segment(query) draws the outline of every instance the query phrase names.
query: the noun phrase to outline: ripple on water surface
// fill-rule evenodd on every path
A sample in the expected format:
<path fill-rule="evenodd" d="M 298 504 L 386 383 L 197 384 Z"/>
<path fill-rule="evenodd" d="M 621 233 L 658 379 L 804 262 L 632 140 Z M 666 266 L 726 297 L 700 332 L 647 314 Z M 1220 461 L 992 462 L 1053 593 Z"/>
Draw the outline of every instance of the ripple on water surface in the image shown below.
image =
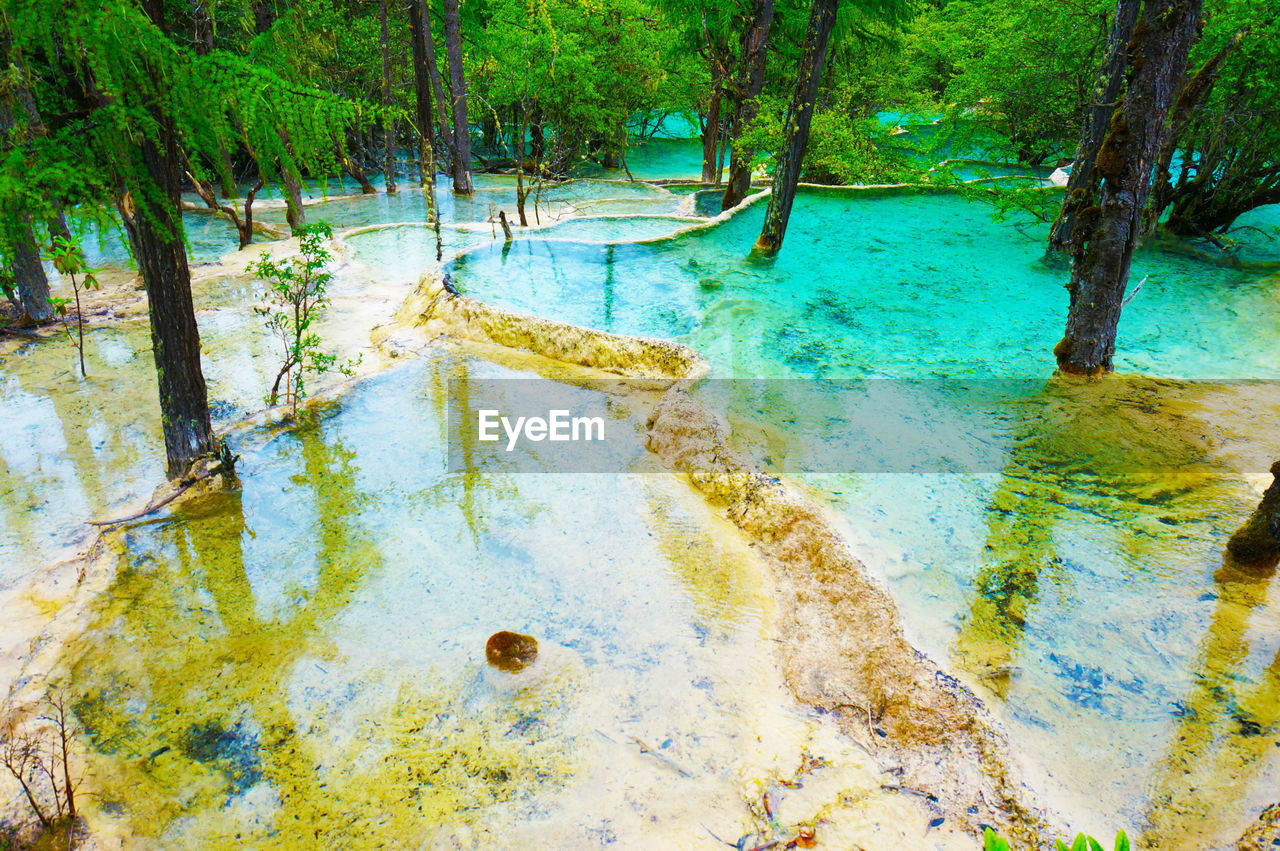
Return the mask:
<path fill-rule="evenodd" d="M 769 605 L 752 551 L 677 479 L 662 473 L 646 476 L 508 476 L 446 471 L 442 430 L 450 377 L 511 375 L 493 366 L 444 358 L 421 361 L 371 379 L 296 429 L 248 433 L 238 445 L 244 488 L 191 504 L 170 517 L 131 528 L 119 542 L 119 570 L 89 629 L 73 649 L 74 680 L 104 821 L 170 845 L 336 843 L 560 847 L 701 841 L 705 826 L 737 838 L 754 781 L 791 773 L 806 745 L 841 763 L 843 790 L 858 789 L 863 833 L 900 848 L 902 835 L 924 836 L 928 813 L 911 813 L 903 795 L 872 805 L 880 780 L 863 756 L 821 733 L 826 728 L 788 708 L 767 647 Z M 503 628 L 535 635 L 541 644 L 539 660 L 517 676 L 484 666 L 485 638 Z M 638 428 L 627 411 L 612 407 L 612 428 Z"/>

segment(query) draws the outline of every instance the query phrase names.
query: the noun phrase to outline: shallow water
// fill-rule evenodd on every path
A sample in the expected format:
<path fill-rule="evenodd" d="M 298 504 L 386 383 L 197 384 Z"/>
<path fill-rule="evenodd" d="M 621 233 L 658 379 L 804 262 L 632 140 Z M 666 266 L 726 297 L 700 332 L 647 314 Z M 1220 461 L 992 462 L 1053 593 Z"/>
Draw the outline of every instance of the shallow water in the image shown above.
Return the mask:
<path fill-rule="evenodd" d="M 1075 823 L 1104 835 L 1124 826 L 1165 848 L 1198 848 L 1220 836 L 1234 836 L 1276 789 L 1280 757 L 1274 698 L 1280 601 L 1267 598 L 1270 577 L 1219 576 L 1225 539 L 1251 513 L 1280 445 L 1261 423 L 1280 413 L 1275 386 L 1115 381 L 1080 414 L 1069 390 L 1025 380 L 996 400 L 919 398 L 892 379 L 934 379 L 931 397 L 946 396 L 948 380 L 1048 376 L 1065 313 L 1064 270 L 1044 265 L 1035 232 L 990 222 L 987 210 L 950 196 L 842 197 L 829 193 L 799 197 L 784 252 L 773 262 L 747 258 L 763 210 L 750 210 L 713 230 L 647 245 L 576 246 L 529 240 L 504 254 L 481 247 L 454 263 L 454 280 L 477 298 L 524 310 L 555 303 L 557 317 L 610 330 L 678 338 L 710 357 L 719 377 L 888 378 L 859 403 L 885 411 L 882 438 L 898 429 L 934 429 L 929 409 L 1000 459 L 967 475 L 852 474 L 867 459 L 855 458 L 842 474 L 814 464 L 833 421 L 804 408 L 769 405 L 749 392 L 727 405 L 742 447 L 761 461 L 800 477 L 838 509 L 860 556 L 889 582 L 915 640 L 994 698 L 1032 772 Z M 1122 317 L 1117 365 L 1121 371 L 1177 378 L 1275 378 L 1280 309 L 1273 282 L 1256 272 L 1152 251 L 1136 258 L 1133 278 L 1144 285 Z"/>
<path fill-rule="evenodd" d="M 770 672 L 767 611 L 756 567 L 692 495 L 667 478 L 446 476 L 439 468 L 439 374 L 467 367 L 433 362 L 378 378 L 299 432 L 253 431 L 241 439 L 246 489 L 130 531 L 118 580 L 77 654 L 83 681 L 107 697 L 81 705 L 105 788 L 128 790 L 101 803 L 101 818 L 181 844 L 225 843 L 232 827 L 261 842 L 294 836 L 291 817 L 336 838 L 356 811 L 361 835 L 471 844 L 604 844 L 615 838 L 689 836 L 704 823 L 732 841 L 745 829 L 742 799 L 757 778 L 792 769 L 803 746 L 839 751 L 826 728 L 790 710 Z M 1280 409 L 1268 391 L 1246 396 L 1177 382 L 1116 384 L 1083 421 L 1062 389 L 1032 381 L 993 404 L 952 399 L 940 409 L 996 449 L 998 463 L 966 476 L 814 473 L 798 452 L 825 432 L 822 421 L 755 404 L 726 405 L 742 449 L 801 480 L 841 513 L 856 553 L 891 585 L 913 640 L 993 697 L 1033 775 L 1077 825 L 1101 833 L 1144 826 L 1162 848 L 1194 848 L 1238 830 L 1277 785 L 1277 623 L 1268 579 L 1220 572 L 1222 543 L 1255 504 L 1267 458 L 1280 456 L 1263 427 Z M 486 219 L 515 205 L 509 179 L 490 178 L 469 201 L 440 192 L 446 251 L 470 247 L 449 269 L 469 294 L 496 304 L 614 331 L 671 337 L 698 347 L 721 377 L 938 379 L 1048 376 L 1065 312 L 1064 270 L 1043 265 L 1034 228 L 992 224 L 986 209 L 950 196 L 800 195 L 783 255 L 767 263 L 745 257 L 764 211 L 760 204 L 709 231 L 636 245 L 683 228 L 678 195 L 648 185 L 577 180 L 549 196 L 549 220 L 574 211 L 622 218 L 565 219 L 503 246 Z M 74 380 L 69 343 L 22 350 L 0 365 L 1 586 L 76 543 L 81 520 L 142 495 L 159 479 L 159 429 L 150 410 L 120 410 L 118 398 L 152 399 L 154 377 L 143 323 L 90 332 L 90 381 Z M 1280 304 L 1264 271 L 1151 252 L 1136 259 L 1134 281 L 1146 281 L 1122 318 L 1119 369 L 1176 379 L 1276 377 Z M 272 367 L 251 309 L 260 286 L 239 278 L 196 289 L 207 373 L 222 421 L 255 410 Z M 343 236 L 353 255 L 334 287 L 346 305 L 331 327 L 354 352 L 434 257 L 434 235 L 412 224 Z M 538 629 L 559 672 L 513 699 L 476 661 L 488 629 Z M 398 196 L 324 200 L 307 213 L 345 227 L 426 220 L 423 194 L 409 187 Z M 626 738 L 627 730 L 695 774 L 690 782 Z M 393 765 L 387 787 L 365 782 L 370 751 Z M 436 765 L 447 781 L 414 799 L 422 765 Z M 1264 261 L 1274 249 L 1261 238 L 1245 248 Z M 610 506 L 608 538 L 590 522 Z M 1270 226 L 1274 208 L 1249 219 Z"/>
<path fill-rule="evenodd" d="M 872 763 L 786 701 L 768 645 L 770 604 L 753 553 L 682 483 L 642 457 L 636 476 L 512 476 L 446 471 L 444 422 L 450 383 L 513 374 L 482 362 L 438 355 L 370 379 L 296 428 L 253 431 L 237 442 L 243 486 L 124 532 L 115 580 L 73 653 L 78 716 L 91 744 L 96 823 L 117 828 L 142 846 L 199 847 L 228 844 L 469 847 L 583 847 L 704 842 L 708 830 L 737 840 L 750 820 L 744 800 L 793 773 L 807 749 L 841 767 L 840 791 L 814 801 L 775 788 L 794 822 L 830 808 L 835 842 L 841 829 L 885 847 L 921 847 L 929 812 L 881 791 Z M 483 664 L 485 638 L 504 627 L 535 635 L 540 658 L 519 675 L 501 673 Z M 622 405 L 610 405 L 610 428 L 642 429 Z"/>

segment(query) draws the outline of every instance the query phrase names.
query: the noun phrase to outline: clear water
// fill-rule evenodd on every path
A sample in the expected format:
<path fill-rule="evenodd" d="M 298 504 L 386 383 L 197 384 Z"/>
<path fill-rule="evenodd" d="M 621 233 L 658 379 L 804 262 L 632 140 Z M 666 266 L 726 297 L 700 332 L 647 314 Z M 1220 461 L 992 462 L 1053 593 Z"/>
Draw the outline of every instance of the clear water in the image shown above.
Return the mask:
<path fill-rule="evenodd" d="M 435 374 L 470 367 L 432 362 L 366 384 L 313 427 L 244 436 L 245 491 L 132 530 L 113 591 L 76 653 L 84 683 L 112 698 L 79 707 L 94 740 L 94 770 L 127 792 L 103 801 L 100 817 L 177 844 L 225 843 L 232 827 L 265 842 L 297 820 L 332 836 L 357 811 L 360 835 L 439 839 L 403 801 L 421 783 L 412 766 L 439 765 L 450 781 L 416 801 L 463 844 L 602 844 L 613 838 L 691 836 L 712 811 L 717 835 L 741 835 L 743 786 L 786 765 L 822 731 L 787 708 L 765 662 L 768 619 L 757 570 L 691 494 L 662 477 L 510 482 L 441 474 Z M 1001 452 L 998 468 L 968 477 L 791 473 L 838 510 L 857 554 L 890 583 L 914 640 L 993 698 L 1035 778 L 1080 826 L 1102 833 L 1136 826 L 1164 848 L 1196 848 L 1234 832 L 1276 787 L 1279 604 L 1268 599 L 1269 581 L 1220 571 L 1222 543 L 1256 503 L 1279 403 L 1268 395 L 1168 381 L 1113 383 L 1085 418 L 1060 388 L 1036 385 L 993 407 L 964 412 Z M 568 219 L 503 246 L 487 223 L 497 204 L 514 213 L 511 182 L 494 177 L 469 201 L 440 192 L 447 228 L 454 280 L 481 300 L 609 330 L 672 337 L 699 348 L 722 377 L 1025 378 L 1049 375 L 1065 312 L 1064 270 L 1043 265 L 1036 228 L 993 224 L 986 209 L 948 196 L 801 195 L 782 256 L 766 263 L 746 256 L 764 210 L 759 205 L 708 231 L 638 245 L 683 226 L 669 215 L 677 195 L 641 184 L 577 181 L 549 196 L 548 219 L 581 207 L 628 218 Z M 71 344 L 22 348 L 0 361 L 0 587 L 61 553 L 81 521 L 143 494 L 159 479 L 159 429 L 149 405 L 121 409 L 119 398 L 151 399 L 154 376 L 142 323 L 90 332 L 90 380 L 74 379 Z M 1280 307 L 1268 269 L 1152 252 L 1136 259 L 1134 280 L 1146 281 L 1122 318 L 1119 369 L 1168 379 L 1276 377 Z M 327 333 L 354 353 L 434 257 L 434 236 L 418 225 L 351 233 Z M 251 307 L 261 292 L 251 281 L 220 279 L 196 289 L 207 371 L 223 422 L 257 408 L 273 362 Z M 475 662 L 489 624 L 542 631 L 565 668 L 514 701 Z M 729 407 L 741 447 L 767 464 L 816 439 L 819 425 L 757 406 Z M 426 220 L 421 191 L 319 202 L 308 215 L 345 227 Z M 682 765 L 720 766 L 685 784 L 620 733 L 627 730 Z M 370 741 L 395 769 L 386 787 L 362 781 Z M 1161 463 L 1145 468 L 1106 448 L 1154 446 Z M 1248 259 L 1265 262 L 1275 248 L 1246 231 Z M 730 625 L 702 635 L 707 605 Z M 1247 221 L 1274 228 L 1276 210 L 1262 209 Z M 590 521 L 609 506 L 607 541 Z M 701 684 L 654 694 L 668 678 Z M 698 150 L 685 141 L 675 151 L 696 167 Z M 621 780 L 589 766 L 627 765 Z M 767 729 L 760 751 L 741 735 Z"/>
<path fill-rule="evenodd" d="M 1104 833 L 1135 828 L 1163 848 L 1195 848 L 1238 831 L 1275 790 L 1280 762 L 1275 696 L 1280 601 L 1267 602 L 1268 580 L 1220 574 L 1224 540 L 1250 513 L 1280 447 L 1262 422 L 1280 412 L 1272 386 L 1116 381 L 1085 407 L 1041 379 L 988 409 L 943 408 L 997 448 L 1003 464 L 972 476 L 799 475 L 839 511 L 860 556 L 889 582 L 915 640 L 993 697 L 1036 778 L 1080 826 Z M 687 342 L 712 359 L 716 375 L 738 377 L 979 379 L 1048 376 L 1065 315 L 1065 270 L 1045 265 L 1037 231 L 992 223 L 987 210 L 948 196 L 840 197 L 827 193 L 798 198 L 784 252 L 773 262 L 747 257 L 763 211 L 751 210 L 712 230 L 647 245 L 576 246 L 528 240 L 505 253 L 479 247 L 456 260 L 453 279 L 478 298 L 526 311 L 555 303 L 557 317 L 619 332 L 665 336 Z M 1144 285 L 1122 317 L 1118 369 L 1168 378 L 1276 378 L 1280 308 L 1274 281 L 1256 272 L 1166 253 L 1144 253 L 1135 260 L 1134 281 Z M 766 463 L 821 442 L 824 424 L 799 411 L 749 405 L 731 410 L 742 447 Z"/>
<path fill-rule="evenodd" d="M 835 820 L 882 847 L 905 847 L 925 834 L 928 815 L 884 793 L 866 758 L 836 744 L 825 727 L 788 706 L 772 664 L 767 625 L 770 605 L 751 551 L 678 479 L 638 462 L 651 475 L 510 477 L 445 470 L 444 423 L 450 380 L 511 376 L 512 372 L 480 362 L 437 356 L 374 377 L 297 428 L 254 431 L 237 443 L 244 485 L 127 531 L 114 581 L 75 651 L 76 712 L 92 745 L 95 822 L 141 843 L 166 847 L 259 846 L 584 847 L 702 842 L 707 830 L 737 839 L 759 784 L 789 776 L 808 747 L 843 762 L 842 791 L 825 802 Z M 503 627 L 533 634 L 541 644 L 537 663 L 517 676 L 498 672 L 483 663 L 485 638 Z M 611 406 L 611 427 L 637 428 L 624 406 Z M 790 799 L 793 821 L 816 814 L 798 795 Z"/>

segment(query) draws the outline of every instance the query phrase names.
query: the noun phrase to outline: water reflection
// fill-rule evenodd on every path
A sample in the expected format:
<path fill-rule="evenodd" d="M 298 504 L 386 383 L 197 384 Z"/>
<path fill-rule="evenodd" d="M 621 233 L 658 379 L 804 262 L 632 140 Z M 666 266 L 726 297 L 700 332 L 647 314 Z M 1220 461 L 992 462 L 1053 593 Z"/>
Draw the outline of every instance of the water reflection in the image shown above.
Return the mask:
<path fill-rule="evenodd" d="M 1238 835 L 1251 819 L 1245 818 L 1275 800 L 1279 774 L 1275 752 L 1280 743 L 1280 633 L 1280 606 L 1272 599 L 1275 570 L 1242 569 L 1227 561 L 1215 574 L 1214 610 L 1201 642 L 1190 688 L 1171 708 L 1178 720 L 1169 735 L 1167 749 L 1152 776 L 1146 812 L 1144 842 L 1149 847 L 1190 849 L 1204 847 L 1224 835 Z"/>

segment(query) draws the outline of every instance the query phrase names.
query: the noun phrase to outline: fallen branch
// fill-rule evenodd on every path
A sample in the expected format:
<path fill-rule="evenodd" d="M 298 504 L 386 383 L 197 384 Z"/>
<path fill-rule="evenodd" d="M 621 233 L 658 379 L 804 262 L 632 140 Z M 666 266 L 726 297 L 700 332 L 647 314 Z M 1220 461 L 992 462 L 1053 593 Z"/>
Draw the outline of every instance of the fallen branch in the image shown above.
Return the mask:
<path fill-rule="evenodd" d="M 200 481 L 206 480 L 223 472 L 229 466 L 225 457 L 220 463 L 216 464 L 198 475 L 182 483 L 178 490 L 161 500 L 131 515 L 111 520 L 97 521 L 86 521 L 87 525 L 99 527 L 118 525 L 139 519 L 155 512 L 171 503 Z"/>

